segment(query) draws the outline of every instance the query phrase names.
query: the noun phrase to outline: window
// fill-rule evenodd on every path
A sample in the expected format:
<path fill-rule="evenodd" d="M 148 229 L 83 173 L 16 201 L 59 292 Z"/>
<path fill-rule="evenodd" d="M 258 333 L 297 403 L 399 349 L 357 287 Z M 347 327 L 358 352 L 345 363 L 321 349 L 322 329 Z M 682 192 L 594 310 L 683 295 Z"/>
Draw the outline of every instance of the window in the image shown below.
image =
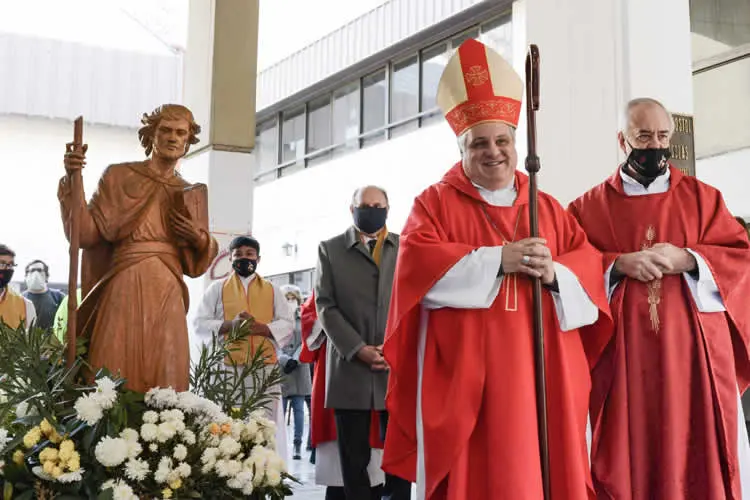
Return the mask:
<path fill-rule="evenodd" d="M 334 92 L 332 108 L 333 142 L 337 147 L 334 151 L 334 156 L 343 152 L 357 149 L 358 145 L 357 137 L 359 136 L 360 124 L 360 106 L 359 83 L 355 82 Z"/>
<path fill-rule="evenodd" d="M 416 55 L 407 59 L 393 64 L 391 71 L 390 92 L 390 123 L 396 123 L 416 116 L 419 112 L 419 72 L 418 59 Z M 417 128 L 417 122 L 415 118 L 414 120 L 391 129 L 391 137 Z"/>
<path fill-rule="evenodd" d="M 512 64 L 512 27 L 510 17 L 506 16 L 501 16 L 481 26 L 481 33 L 480 40 L 487 45 L 495 50 L 504 58 Z"/>
<path fill-rule="evenodd" d="M 282 132 L 282 163 L 286 164 L 290 162 L 295 161 L 302 163 L 305 153 L 305 108 L 303 107 L 283 113 Z"/>
<path fill-rule="evenodd" d="M 440 121 L 442 116 L 437 107 L 436 99 L 438 84 L 443 71 L 450 57 L 447 43 L 443 42 L 430 48 L 423 50 L 421 57 L 422 81 L 421 112 L 434 111 L 432 115 L 421 118 L 423 125 L 430 122 Z"/>
<path fill-rule="evenodd" d="M 276 119 L 274 118 L 259 124 L 256 129 L 256 143 L 255 148 L 257 164 L 256 173 L 262 173 L 275 169 L 278 164 L 277 146 L 278 142 L 278 133 L 276 125 Z"/>
<path fill-rule="evenodd" d="M 380 129 L 386 125 L 386 102 L 387 96 L 386 91 L 385 70 L 383 69 L 362 79 L 363 96 L 362 109 L 362 133 L 365 134 Z M 384 139 L 386 131 L 382 130 L 369 135 L 362 139 L 362 145 L 369 144 L 378 142 Z"/>
<path fill-rule="evenodd" d="M 692 38 L 692 53 L 694 62 L 719 56 L 723 53 L 731 53 L 746 46 L 750 53 L 750 3 L 746 0 L 690 0 L 690 15 Z"/>
<path fill-rule="evenodd" d="M 332 145 L 331 116 L 331 99 L 329 95 L 308 104 L 307 131 L 307 153 L 309 154 L 328 147 Z M 308 160 L 308 164 L 324 161 L 330 159 L 330 151 L 328 152 L 316 155 Z"/>

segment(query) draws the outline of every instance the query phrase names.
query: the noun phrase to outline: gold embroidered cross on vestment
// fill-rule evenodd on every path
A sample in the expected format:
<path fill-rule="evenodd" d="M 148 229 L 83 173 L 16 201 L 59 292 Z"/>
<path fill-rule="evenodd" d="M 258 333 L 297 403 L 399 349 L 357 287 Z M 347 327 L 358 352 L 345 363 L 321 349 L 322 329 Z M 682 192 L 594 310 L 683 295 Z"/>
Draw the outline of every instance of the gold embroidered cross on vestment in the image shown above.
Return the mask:
<path fill-rule="evenodd" d="M 660 322 L 658 307 L 660 303 L 661 279 L 655 279 L 647 284 L 649 310 L 652 329 L 657 334 L 659 330 Z M 642 250 L 646 250 L 653 247 L 656 236 L 656 231 L 653 225 L 649 225 L 646 231 L 646 239 L 641 246 Z"/>

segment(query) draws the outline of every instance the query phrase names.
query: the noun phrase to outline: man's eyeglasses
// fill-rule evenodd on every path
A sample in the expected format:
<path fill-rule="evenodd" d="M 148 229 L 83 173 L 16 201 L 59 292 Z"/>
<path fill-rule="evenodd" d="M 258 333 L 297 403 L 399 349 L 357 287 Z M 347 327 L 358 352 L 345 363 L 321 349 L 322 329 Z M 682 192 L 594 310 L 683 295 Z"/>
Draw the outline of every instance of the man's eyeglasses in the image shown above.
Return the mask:
<path fill-rule="evenodd" d="M 17 265 L 14 263 L 4 263 L 0 262 L 0 270 L 10 270 L 16 267 Z"/>

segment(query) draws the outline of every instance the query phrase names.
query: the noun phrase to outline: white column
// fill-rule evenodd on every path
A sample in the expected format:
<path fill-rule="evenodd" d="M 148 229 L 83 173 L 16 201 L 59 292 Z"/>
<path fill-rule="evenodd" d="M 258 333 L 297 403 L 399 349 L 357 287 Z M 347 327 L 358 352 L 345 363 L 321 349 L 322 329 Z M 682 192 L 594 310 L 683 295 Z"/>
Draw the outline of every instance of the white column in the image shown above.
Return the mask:
<path fill-rule="evenodd" d="M 541 188 L 556 197 L 565 205 L 609 176 L 624 158 L 617 145 L 616 136 L 622 122 L 622 109 L 628 100 L 637 97 L 650 97 L 660 100 L 669 110 L 683 114 L 693 114 L 689 9 L 689 0 L 518 0 L 513 7 L 514 39 L 514 65 L 523 76 L 526 46 L 532 42 L 540 48 L 540 109 L 537 115 L 537 139 L 542 168 L 539 178 Z M 525 120 L 521 121 L 519 133 L 519 164 L 522 168 L 526 147 Z"/>
<path fill-rule="evenodd" d="M 199 144 L 195 145 L 181 167 L 183 174 L 192 182 L 203 182 L 208 185 L 210 230 L 219 243 L 219 256 L 203 278 L 188 281 L 191 303 L 188 319 L 189 324 L 205 289 L 213 278 L 219 278 L 230 270 L 226 249 L 233 236 L 250 234 L 252 227 L 254 157 L 253 152 L 255 137 L 255 99 L 258 15 L 258 2 L 245 0 L 190 0 L 190 13 L 188 39 L 184 71 L 184 87 L 185 105 L 191 109 L 202 128 Z"/>

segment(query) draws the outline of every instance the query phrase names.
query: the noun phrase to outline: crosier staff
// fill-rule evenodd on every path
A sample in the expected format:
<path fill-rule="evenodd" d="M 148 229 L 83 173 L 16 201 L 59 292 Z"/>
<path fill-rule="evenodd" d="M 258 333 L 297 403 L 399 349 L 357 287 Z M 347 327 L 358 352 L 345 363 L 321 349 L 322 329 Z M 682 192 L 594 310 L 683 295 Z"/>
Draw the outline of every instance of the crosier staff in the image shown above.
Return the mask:
<path fill-rule="evenodd" d="M 535 361 L 536 405 L 542 479 L 543 483 L 544 499 L 551 500 L 549 468 L 548 430 L 547 419 L 545 359 L 541 277 L 532 277 L 533 295 L 534 353 Z M 538 218 L 537 174 L 541 168 L 539 158 L 536 151 L 536 130 L 535 113 L 539 108 L 539 51 L 537 46 L 532 44 L 529 48 L 526 59 L 525 66 L 527 106 L 527 156 L 525 162 L 525 167 L 529 175 L 529 205 L 530 237 L 539 237 Z"/>
<path fill-rule="evenodd" d="M 82 178 L 81 171 L 85 164 L 85 154 L 87 150 L 87 145 L 83 144 L 83 119 L 80 115 L 74 122 L 74 135 L 73 142 L 66 144 L 65 165 L 68 177 L 68 184 L 70 188 L 69 239 L 70 246 L 69 253 L 69 276 L 68 285 L 69 289 L 68 300 L 67 343 L 66 358 L 69 368 L 75 362 L 76 352 L 77 312 L 78 307 L 77 298 L 80 242 L 80 211 L 83 203 L 82 196 Z"/>

